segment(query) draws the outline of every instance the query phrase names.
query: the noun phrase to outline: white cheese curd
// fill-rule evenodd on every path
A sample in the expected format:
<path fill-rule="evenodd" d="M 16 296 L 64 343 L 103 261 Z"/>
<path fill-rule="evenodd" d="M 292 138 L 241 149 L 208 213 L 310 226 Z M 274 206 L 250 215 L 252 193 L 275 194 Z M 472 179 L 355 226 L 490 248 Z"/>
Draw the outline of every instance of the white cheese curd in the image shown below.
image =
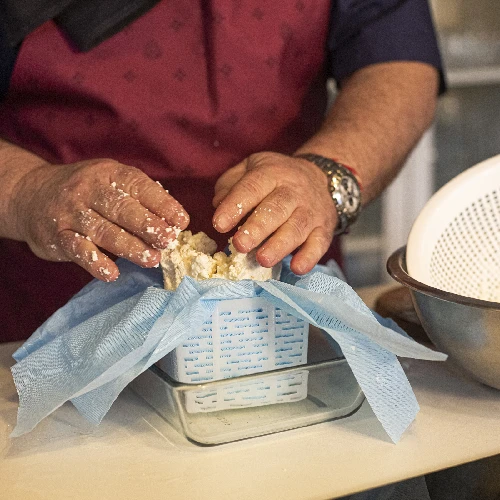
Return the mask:
<path fill-rule="evenodd" d="M 162 250 L 161 265 L 163 272 L 165 289 L 174 290 L 178 287 L 184 276 L 189 276 L 197 280 L 203 280 L 213 278 L 229 279 L 234 281 L 246 279 L 264 281 L 272 278 L 273 269 L 260 266 L 256 260 L 256 249 L 246 254 L 237 251 L 229 239 L 229 249 L 231 253 L 229 256 L 222 252 L 216 252 L 217 246 L 215 242 L 204 233 L 200 232 L 193 235 L 191 231 L 183 231 L 178 234 L 177 239 L 172 241 L 166 249 Z"/>

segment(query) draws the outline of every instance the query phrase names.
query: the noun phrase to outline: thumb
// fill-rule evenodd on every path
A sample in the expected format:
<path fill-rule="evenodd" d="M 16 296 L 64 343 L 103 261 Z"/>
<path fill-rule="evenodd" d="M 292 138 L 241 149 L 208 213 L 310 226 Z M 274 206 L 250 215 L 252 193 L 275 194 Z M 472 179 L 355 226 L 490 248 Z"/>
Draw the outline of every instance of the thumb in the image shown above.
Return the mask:
<path fill-rule="evenodd" d="M 234 185 L 238 183 L 245 174 L 246 172 L 246 160 L 229 169 L 224 173 L 220 176 L 216 183 L 215 188 L 215 192 L 214 197 L 212 203 L 215 209 L 227 195 Z"/>

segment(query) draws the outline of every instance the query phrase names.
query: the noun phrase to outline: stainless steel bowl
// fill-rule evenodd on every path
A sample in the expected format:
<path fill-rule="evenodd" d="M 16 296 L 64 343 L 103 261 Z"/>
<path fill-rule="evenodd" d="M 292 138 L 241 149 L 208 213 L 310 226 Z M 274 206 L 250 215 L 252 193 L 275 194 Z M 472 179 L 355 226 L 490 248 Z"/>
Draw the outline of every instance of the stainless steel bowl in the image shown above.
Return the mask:
<path fill-rule="evenodd" d="M 474 378 L 487 385 L 500 389 L 500 303 L 470 298 L 437 289 L 415 280 L 407 274 L 405 259 L 406 247 L 402 247 L 393 253 L 388 260 L 387 269 L 392 278 L 410 289 L 413 302 L 418 316 L 426 333 L 438 349 L 448 354 L 451 360 Z"/>

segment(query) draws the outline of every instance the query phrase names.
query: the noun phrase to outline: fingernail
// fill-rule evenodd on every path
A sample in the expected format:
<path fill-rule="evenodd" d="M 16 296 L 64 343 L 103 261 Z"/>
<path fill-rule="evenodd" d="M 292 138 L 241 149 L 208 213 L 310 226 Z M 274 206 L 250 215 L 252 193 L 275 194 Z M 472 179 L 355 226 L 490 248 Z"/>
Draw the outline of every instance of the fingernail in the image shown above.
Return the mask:
<path fill-rule="evenodd" d="M 179 207 L 174 209 L 174 212 L 170 220 L 171 223 L 176 226 L 181 227 L 185 227 L 189 221 L 189 216 L 182 206 L 179 205 Z"/>
<path fill-rule="evenodd" d="M 227 214 L 223 213 L 217 217 L 214 224 L 214 228 L 221 231 L 226 231 L 230 229 L 231 225 L 231 219 Z"/>
<path fill-rule="evenodd" d="M 176 215 L 177 215 L 177 219 L 178 223 L 177 225 L 179 225 L 184 222 L 188 219 L 188 217 L 187 213 L 181 210 L 179 210 Z"/>
<path fill-rule="evenodd" d="M 265 262 L 266 265 L 274 265 L 277 259 L 276 258 L 276 254 L 270 249 L 266 249 L 259 253 L 260 260 Z"/>
<path fill-rule="evenodd" d="M 153 253 L 149 259 L 147 263 L 146 261 L 144 264 L 145 267 L 158 267 L 161 258 L 161 254 L 157 253 Z"/>
<path fill-rule="evenodd" d="M 100 266 L 98 270 L 99 272 L 99 273 L 105 281 L 111 281 L 112 277 L 112 274 L 107 267 Z"/>
<path fill-rule="evenodd" d="M 244 248 L 246 252 L 247 251 L 251 251 L 254 246 L 254 241 L 252 237 L 244 232 L 239 232 L 237 237 L 237 241 L 239 246 Z"/>
<path fill-rule="evenodd" d="M 298 275 L 302 275 L 307 273 L 309 264 L 306 262 L 299 262 L 299 264 L 295 263 L 291 266 L 292 272 L 293 272 Z"/>
<path fill-rule="evenodd" d="M 141 254 L 140 258 L 141 262 L 145 263 L 149 261 L 151 257 L 151 252 L 148 250 L 144 250 Z"/>
<path fill-rule="evenodd" d="M 159 250 L 166 248 L 172 240 L 172 236 L 171 236 L 160 234 L 158 237 L 157 242 L 151 244 L 152 247 Z"/>

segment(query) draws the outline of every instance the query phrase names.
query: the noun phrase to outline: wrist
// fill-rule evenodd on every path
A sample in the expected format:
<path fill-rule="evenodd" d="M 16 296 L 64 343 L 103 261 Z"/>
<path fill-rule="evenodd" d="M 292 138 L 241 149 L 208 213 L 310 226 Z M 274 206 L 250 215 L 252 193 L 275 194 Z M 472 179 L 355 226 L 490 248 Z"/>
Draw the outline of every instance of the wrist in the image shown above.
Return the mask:
<path fill-rule="evenodd" d="M 314 153 L 304 153 L 300 152 L 296 157 L 306 160 L 314 164 L 323 171 L 328 181 L 328 188 L 336 209 L 338 219 L 335 234 L 341 234 L 347 232 L 348 228 L 357 220 L 361 209 L 361 193 L 362 191 L 361 182 L 355 169 L 330 158 L 325 157 Z"/>
<path fill-rule="evenodd" d="M 56 170 L 56 166 L 44 161 L 26 165 L 22 173 L 13 189 L 10 214 L 14 222 L 14 226 L 16 233 L 14 238 L 23 241 L 28 241 L 29 237 L 28 223 L 35 213 L 39 213 L 44 208 L 42 204 L 47 201 L 40 194 L 47 183 L 53 176 Z"/>
<path fill-rule="evenodd" d="M 353 167 L 338 159 L 338 158 L 326 156 L 316 153 L 306 152 L 296 153 L 295 157 L 306 159 L 314 163 L 318 166 L 324 170 L 330 167 L 329 163 L 333 162 L 334 163 L 348 170 L 355 178 L 359 186 L 360 191 L 363 192 L 363 186 L 360 175 L 357 170 Z"/>
<path fill-rule="evenodd" d="M 344 142 L 341 138 L 336 136 L 333 142 L 330 134 L 325 138 L 322 134 L 318 134 L 296 150 L 293 156 L 299 156 L 305 154 L 313 154 L 321 156 L 341 164 L 345 166 L 355 174 L 358 181 L 363 187 L 363 190 L 366 190 L 366 182 L 364 169 L 361 167 L 359 162 L 364 159 L 358 154 L 353 154 L 351 149 L 344 147 Z M 334 147 L 331 146 L 334 141 Z"/>
<path fill-rule="evenodd" d="M 23 205 L 27 205 L 32 197 L 26 188 L 30 176 L 36 169 L 49 164 L 41 158 L 25 150 L 0 139 L 0 237 L 23 241 L 25 240 L 21 221 L 22 213 L 27 213 L 27 209 L 23 209 Z M 36 182 L 31 189 L 36 191 L 41 187 Z"/>

